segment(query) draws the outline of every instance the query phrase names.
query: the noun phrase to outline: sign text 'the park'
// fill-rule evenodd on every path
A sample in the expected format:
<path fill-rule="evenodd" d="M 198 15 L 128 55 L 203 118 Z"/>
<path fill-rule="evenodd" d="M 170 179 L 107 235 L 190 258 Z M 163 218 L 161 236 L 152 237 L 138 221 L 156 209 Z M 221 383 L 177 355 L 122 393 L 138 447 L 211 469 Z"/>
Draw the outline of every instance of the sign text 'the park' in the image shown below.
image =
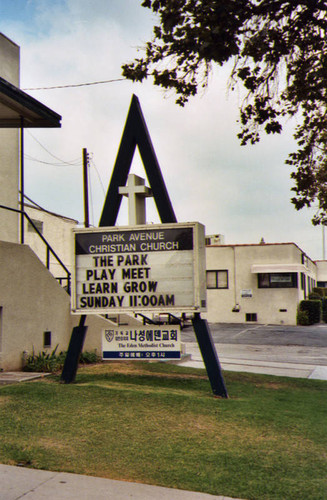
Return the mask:
<path fill-rule="evenodd" d="M 75 263 L 73 273 L 73 291 L 72 310 L 76 313 L 101 313 L 130 311 L 154 311 L 197 312 L 204 311 L 206 307 L 204 227 L 198 223 L 148 225 L 133 227 L 113 227 L 94 229 L 74 229 Z"/>

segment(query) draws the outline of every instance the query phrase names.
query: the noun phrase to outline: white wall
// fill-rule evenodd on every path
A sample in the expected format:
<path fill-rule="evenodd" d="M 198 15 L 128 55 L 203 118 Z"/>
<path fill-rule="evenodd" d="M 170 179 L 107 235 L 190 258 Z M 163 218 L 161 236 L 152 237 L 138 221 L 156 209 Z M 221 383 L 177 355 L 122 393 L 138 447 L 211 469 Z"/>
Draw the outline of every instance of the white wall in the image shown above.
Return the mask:
<path fill-rule="evenodd" d="M 71 272 L 72 264 L 73 249 L 72 230 L 77 224 L 76 220 L 50 213 L 40 209 L 25 205 L 25 210 L 28 215 L 33 221 L 37 221 L 42 223 L 43 229 L 42 233 L 44 237 L 56 253 L 60 259 Z M 29 245 L 38 256 L 41 261 L 46 265 L 46 247 L 36 232 L 32 228 L 25 218 L 25 243 Z M 50 259 L 50 272 L 56 277 L 65 276 L 65 274 L 55 258 L 51 254 Z"/>
<path fill-rule="evenodd" d="M 19 131 L 16 129 L 0 129 L 0 204 L 18 209 L 19 159 Z M 18 46 L 0 33 L 0 76 L 19 88 L 19 54 L 20 50 Z M 5 241 L 18 242 L 18 215 L 12 212 L 0 209 L 0 239 Z"/>
<path fill-rule="evenodd" d="M 22 356 L 23 350 L 31 354 L 33 347 L 36 353 L 43 350 L 52 351 L 58 343 L 58 350 L 67 350 L 73 326 L 79 322 L 79 316 L 71 316 L 70 311 L 70 297 L 66 292 L 56 281 L 51 274 L 43 265 L 31 249 L 26 245 L 22 245 L 5 242 L 0 242 L 0 283 L 0 368 L 7 370 L 19 370 L 22 366 Z M 108 325 L 107 321 L 101 318 L 88 317 L 86 323 L 89 327 L 85 344 L 85 348 L 90 350 L 96 348 L 100 354 L 102 329 Z M 45 331 L 51 331 L 52 343 L 51 348 L 45 349 L 43 345 L 43 336 Z"/>
<path fill-rule="evenodd" d="M 326 282 L 327 282 L 327 261 L 325 260 L 321 260 L 323 261 L 316 261 L 317 269 L 317 281 Z"/>
<path fill-rule="evenodd" d="M 292 325 L 296 324 L 296 317 L 298 302 L 304 298 L 304 292 L 301 288 L 301 274 L 302 270 L 308 276 L 315 278 L 316 274 L 315 264 L 309 258 L 306 264 L 302 264 L 302 251 L 294 244 L 268 244 L 262 245 L 210 246 L 206 248 L 207 270 L 228 270 L 229 282 L 229 289 L 207 289 L 207 296 L 208 310 L 205 317 L 211 322 L 236 323 L 245 323 L 247 313 L 257 313 L 257 323 L 266 324 L 287 324 Z M 282 263 L 296 266 L 299 270 L 298 275 L 298 288 L 258 288 L 258 278 L 256 273 L 251 272 L 252 264 L 265 265 L 277 265 Z M 242 297 L 242 291 L 250 290 L 250 297 Z M 241 307 L 239 312 L 232 312 L 233 307 L 237 304 Z"/>

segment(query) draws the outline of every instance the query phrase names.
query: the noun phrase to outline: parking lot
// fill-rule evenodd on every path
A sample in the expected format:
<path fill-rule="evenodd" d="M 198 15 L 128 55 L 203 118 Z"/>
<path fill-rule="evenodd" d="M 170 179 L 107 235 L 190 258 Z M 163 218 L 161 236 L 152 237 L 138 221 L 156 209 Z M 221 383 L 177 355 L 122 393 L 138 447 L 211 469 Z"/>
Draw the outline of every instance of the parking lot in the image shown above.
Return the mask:
<path fill-rule="evenodd" d="M 323 323 L 309 326 L 262 325 L 254 324 L 236 324 L 210 323 L 209 326 L 214 343 L 223 344 L 269 345 L 278 346 L 299 346 L 322 347 L 327 347 L 327 324 Z M 187 343 L 196 341 L 195 335 L 192 326 L 188 326 L 182 330 L 182 341 Z"/>
<path fill-rule="evenodd" d="M 327 324 L 319 324 L 305 327 L 301 326 L 244 324 L 216 324 L 209 324 L 216 351 L 223 369 L 235 371 L 241 371 L 293 377 L 312 378 L 327 380 Z M 182 330 L 182 341 L 185 346 L 185 352 L 192 357 L 183 365 L 195 367 L 204 367 L 198 344 L 192 326 L 188 326 Z"/>

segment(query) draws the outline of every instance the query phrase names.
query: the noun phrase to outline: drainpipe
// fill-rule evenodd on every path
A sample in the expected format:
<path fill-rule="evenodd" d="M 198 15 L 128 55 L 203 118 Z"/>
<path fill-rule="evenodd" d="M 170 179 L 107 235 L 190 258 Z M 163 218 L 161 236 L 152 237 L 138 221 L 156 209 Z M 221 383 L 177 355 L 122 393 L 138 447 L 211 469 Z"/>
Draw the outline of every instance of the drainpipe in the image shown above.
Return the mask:
<path fill-rule="evenodd" d="M 232 312 L 239 312 L 240 310 L 240 306 L 237 302 L 237 291 L 236 284 L 237 286 L 236 271 L 236 251 L 235 246 L 231 247 L 233 248 L 234 266 L 234 304 L 235 304 L 232 310 Z"/>

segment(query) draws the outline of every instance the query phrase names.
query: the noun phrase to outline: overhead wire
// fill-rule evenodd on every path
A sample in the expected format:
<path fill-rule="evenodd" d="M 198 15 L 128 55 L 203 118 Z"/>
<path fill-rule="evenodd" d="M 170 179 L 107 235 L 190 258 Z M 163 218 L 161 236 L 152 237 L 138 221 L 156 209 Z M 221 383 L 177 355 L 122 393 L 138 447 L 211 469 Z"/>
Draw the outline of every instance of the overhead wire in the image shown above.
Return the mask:
<path fill-rule="evenodd" d="M 68 162 L 64 160 L 63 160 L 52 153 L 33 135 L 30 131 L 28 131 L 29 135 L 48 153 L 51 156 L 62 163 L 63 164 L 71 166 L 74 166 L 79 159 L 80 162 L 80 158 L 75 159 Z"/>
<path fill-rule="evenodd" d="M 125 78 L 116 78 L 118 79 L 114 79 L 99 81 L 89 82 L 77 84 L 57 85 L 58 86 L 41 87 L 27 88 L 21 89 L 25 91 L 44 90 L 50 90 L 57 89 L 72 88 L 95 85 L 112 83 L 122 81 L 127 81 L 127 79 Z"/>
<path fill-rule="evenodd" d="M 82 163 L 80 159 L 79 162 L 73 163 L 68 163 L 70 164 L 64 163 L 57 163 L 49 162 L 42 160 L 36 158 L 32 156 L 25 153 L 24 156 L 27 160 L 32 161 L 43 164 L 56 167 L 78 166 L 82 166 Z"/>
<path fill-rule="evenodd" d="M 83 165 L 81 157 L 75 159 L 68 162 L 68 161 L 63 160 L 49 151 L 30 131 L 28 131 L 29 135 L 39 144 L 41 148 L 47 152 L 52 157 L 61 163 L 48 162 L 43 160 L 40 160 L 30 155 L 26 154 L 23 156 L 28 160 L 51 166 L 57 167 L 76 166 L 81 166 Z M 81 87 L 82 86 L 109 83 L 117 81 L 125 80 L 124 78 L 120 79 L 101 81 L 81 84 L 71 85 L 62 86 L 24 89 L 25 90 L 44 90 L 56 88 Z M 105 198 L 106 193 L 100 174 L 93 159 L 92 153 L 88 155 L 88 166 L 93 167 L 95 171 L 102 190 Z M 88 176 L 90 187 L 89 191 L 91 212 L 92 224 L 94 224 L 94 210 L 92 193 L 91 176 L 91 168 L 88 168 Z"/>
<path fill-rule="evenodd" d="M 101 177 L 99 172 L 94 161 L 93 156 L 91 156 L 89 157 L 90 163 L 90 165 L 93 166 L 94 169 L 96 173 L 100 184 L 103 192 L 103 193 L 105 197 L 106 193 Z"/>

